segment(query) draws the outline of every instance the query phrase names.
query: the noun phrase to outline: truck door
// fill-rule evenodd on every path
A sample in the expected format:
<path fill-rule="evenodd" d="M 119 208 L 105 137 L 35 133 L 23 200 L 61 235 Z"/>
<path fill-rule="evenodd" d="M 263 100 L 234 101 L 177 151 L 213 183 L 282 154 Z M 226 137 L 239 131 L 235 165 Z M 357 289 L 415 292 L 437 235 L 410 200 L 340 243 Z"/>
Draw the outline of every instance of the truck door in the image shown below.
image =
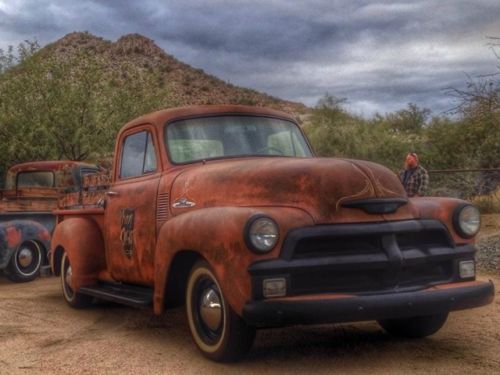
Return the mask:
<path fill-rule="evenodd" d="M 154 280 L 154 258 L 156 239 L 156 203 L 158 186 L 161 174 L 158 163 L 159 159 L 158 147 L 153 126 L 145 125 L 133 129 L 122 137 L 115 156 L 116 160 L 115 182 L 111 185 L 107 195 L 105 212 L 106 244 L 106 257 L 109 271 L 114 279 L 118 281 L 146 285 L 152 285 Z"/>

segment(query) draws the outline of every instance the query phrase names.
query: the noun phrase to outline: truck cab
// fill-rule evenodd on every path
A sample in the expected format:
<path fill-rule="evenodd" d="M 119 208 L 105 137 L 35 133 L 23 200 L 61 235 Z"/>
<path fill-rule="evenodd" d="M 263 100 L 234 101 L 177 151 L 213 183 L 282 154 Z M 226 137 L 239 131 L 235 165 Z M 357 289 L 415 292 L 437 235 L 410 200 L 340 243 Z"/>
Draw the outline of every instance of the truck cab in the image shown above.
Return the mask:
<path fill-rule="evenodd" d="M 48 265 L 48 252 L 50 248 L 50 242 L 51 234 L 55 226 L 56 218 L 51 212 L 58 207 L 58 200 L 62 193 L 69 193 L 80 189 L 82 179 L 85 174 L 97 172 L 97 168 L 91 164 L 69 161 L 40 161 L 19 164 L 12 166 L 7 172 L 4 190 L 0 190 L 0 270 L 4 270 L 12 281 L 21 282 L 30 281 L 37 277 L 41 268 Z"/>
<path fill-rule="evenodd" d="M 157 315 L 169 307 L 184 305 L 193 340 L 203 354 L 217 362 L 238 359 L 250 348 L 257 328 L 376 319 L 389 333 L 420 338 L 434 333 L 444 324 L 450 311 L 480 306 L 491 302 L 494 294 L 493 284 L 475 280 L 474 237 L 479 230 L 480 218 L 477 208 L 464 201 L 444 198 L 408 198 L 397 176 L 385 167 L 367 161 L 316 157 L 306 137 L 293 117 L 282 112 L 264 108 L 228 105 L 183 107 L 148 114 L 126 124 L 118 133 L 110 182 L 86 187 L 79 203 L 55 211 L 57 222 L 52 241 L 51 262 L 54 273 L 60 275 L 65 301 L 74 308 L 86 307 L 98 298 L 138 307 L 150 307 Z M 100 199 L 93 201 L 85 195 L 101 191 Z"/>

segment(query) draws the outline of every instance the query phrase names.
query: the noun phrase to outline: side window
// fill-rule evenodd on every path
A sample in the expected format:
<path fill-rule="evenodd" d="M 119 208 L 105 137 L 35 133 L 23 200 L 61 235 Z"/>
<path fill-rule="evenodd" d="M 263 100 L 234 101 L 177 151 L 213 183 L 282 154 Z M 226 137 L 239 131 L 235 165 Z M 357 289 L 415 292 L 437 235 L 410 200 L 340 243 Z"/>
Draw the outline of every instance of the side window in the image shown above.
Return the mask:
<path fill-rule="evenodd" d="M 144 173 L 152 172 L 156 171 L 157 167 L 156 162 L 156 158 L 154 146 L 152 138 L 150 134 L 148 133 L 146 148 L 145 158 L 144 163 Z"/>
<path fill-rule="evenodd" d="M 156 158 L 155 151 L 151 136 L 148 131 L 142 131 L 126 137 L 123 145 L 120 172 L 120 178 L 124 178 L 140 176 L 147 173 L 156 171 Z"/>

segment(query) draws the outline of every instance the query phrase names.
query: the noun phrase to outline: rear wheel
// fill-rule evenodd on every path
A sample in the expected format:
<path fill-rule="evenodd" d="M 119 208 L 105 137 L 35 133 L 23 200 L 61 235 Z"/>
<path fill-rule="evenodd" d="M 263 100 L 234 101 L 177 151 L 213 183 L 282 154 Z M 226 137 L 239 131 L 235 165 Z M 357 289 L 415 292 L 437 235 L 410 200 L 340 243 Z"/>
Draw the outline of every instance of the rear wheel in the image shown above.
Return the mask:
<path fill-rule="evenodd" d="M 16 249 L 9 262 L 7 275 L 11 281 L 18 282 L 26 282 L 34 280 L 39 274 L 44 252 L 39 244 L 35 241 L 25 241 Z"/>
<path fill-rule="evenodd" d="M 191 271 L 186 290 L 186 311 L 189 325 L 193 339 L 200 350 L 206 357 L 219 362 L 228 362 L 237 360 L 247 353 L 253 342 L 255 335 L 255 328 L 248 326 L 231 308 L 224 298 L 219 284 L 208 263 L 204 261 L 198 261 Z"/>
<path fill-rule="evenodd" d="M 89 296 L 80 294 L 76 292 L 72 289 L 72 268 L 67 253 L 64 253 L 61 260 L 61 282 L 63 294 L 64 298 L 68 304 L 72 307 L 77 308 L 84 308 L 90 306 L 93 300 L 93 298 Z"/>
<path fill-rule="evenodd" d="M 395 336 L 409 338 L 422 338 L 434 334 L 443 326 L 447 319 L 449 313 L 441 313 L 443 314 L 438 314 L 426 316 L 421 316 L 403 319 L 391 319 L 378 321 L 384 330 Z"/>

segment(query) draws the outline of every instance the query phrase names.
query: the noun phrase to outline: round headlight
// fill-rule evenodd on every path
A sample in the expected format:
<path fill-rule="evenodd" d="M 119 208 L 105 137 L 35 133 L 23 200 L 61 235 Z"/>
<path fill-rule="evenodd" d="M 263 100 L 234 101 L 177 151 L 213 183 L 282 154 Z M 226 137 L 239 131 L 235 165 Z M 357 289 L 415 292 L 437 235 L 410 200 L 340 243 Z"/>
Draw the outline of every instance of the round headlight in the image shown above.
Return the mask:
<path fill-rule="evenodd" d="M 268 217 L 263 217 L 261 216 L 250 219 L 247 225 L 246 236 L 247 245 L 256 252 L 261 253 L 266 253 L 273 249 L 279 240 L 279 229 L 275 221 Z"/>
<path fill-rule="evenodd" d="M 464 204 L 456 208 L 454 214 L 454 224 L 455 228 L 460 235 L 465 238 L 469 238 L 475 236 L 478 232 L 480 228 L 481 219 L 479 210 L 475 206 L 468 204 Z"/>

